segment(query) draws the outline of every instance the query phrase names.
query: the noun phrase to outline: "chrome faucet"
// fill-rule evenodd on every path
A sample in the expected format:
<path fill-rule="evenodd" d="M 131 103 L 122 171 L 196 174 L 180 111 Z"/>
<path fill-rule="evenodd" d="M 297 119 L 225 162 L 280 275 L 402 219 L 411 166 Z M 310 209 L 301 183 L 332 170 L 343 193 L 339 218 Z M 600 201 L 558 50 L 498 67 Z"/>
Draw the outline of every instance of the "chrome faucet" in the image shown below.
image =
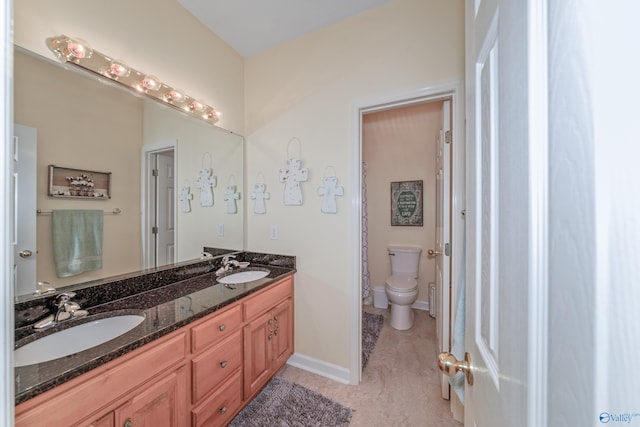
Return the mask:
<path fill-rule="evenodd" d="M 54 322 L 58 323 L 63 320 L 70 318 L 72 314 L 81 307 L 76 303 L 71 301 L 71 298 L 76 294 L 71 292 L 69 293 L 63 293 L 56 296 L 54 300 L 53 305 L 57 308 L 56 312 L 54 316 Z"/>
<path fill-rule="evenodd" d="M 233 269 L 233 267 L 237 267 L 239 266 L 239 262 L 238 261 L 234 259 L 236 255 L 225 255 L 222 259 L 222 264 L 220 268 L 216 271 L 216 275 L 218 276 Z"/>
<path fill-rule="evenodd" d="M 71 319 L 85 317 L 89 313 L 85 310 L 81 310 L 79 304 L 70 300 L 75 296 L 75 292 L 69 292 L 65 293 L 62 293 L 56 296 L 53 301 L 53 313 L 42 319 L 34 324 L 34 329 L 41 329 L 56 325 L 63 321 Z"/>

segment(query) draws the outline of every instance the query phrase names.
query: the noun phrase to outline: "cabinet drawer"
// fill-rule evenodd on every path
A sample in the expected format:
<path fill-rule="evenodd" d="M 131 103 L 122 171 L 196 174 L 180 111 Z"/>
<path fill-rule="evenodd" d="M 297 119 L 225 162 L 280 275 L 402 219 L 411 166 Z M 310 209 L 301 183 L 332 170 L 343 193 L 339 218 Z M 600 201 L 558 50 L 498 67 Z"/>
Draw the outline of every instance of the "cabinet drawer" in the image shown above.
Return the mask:
<path fill-rule="evenodd" d="M 276 305 L 281 301 L 292 295 L 292 291 L 293 281 L 292 277 L 288 277 L 269 287 L 264 291 L 254 296 L 250 297 L 243 303 L 244 319 L 245 321 L 254 317 L 270 309 Z"/>
<path fill-rule="evenodd" d="M 241 330 L 238 330 L 228 338 L 211 348 L 196 356 L 192 360 L 192 395 L 193 403 L 197 402 L 242 366 L 242 347 Z"/>
<path fill-rule="evenodd" d="M 230 335 L 238 328 L 242 321 L 241 316 L 241 309 L 239 303 L 231 308 L 226 310 L 219 314 L 215 314 L 212 318 L 196 326 L 191 329 L 192 348 L 192 352 L 197 352 L 214 343 Z"/>
<path fill-rule="evenodd" d="M 213 394 L 192 410 L 192 426 L 198 427 L 203 426 L 220 426 L 225 425 L 238 411 L 242 403 L 242 389 L 241 372 L 239 370 L 228 380 Z"/>

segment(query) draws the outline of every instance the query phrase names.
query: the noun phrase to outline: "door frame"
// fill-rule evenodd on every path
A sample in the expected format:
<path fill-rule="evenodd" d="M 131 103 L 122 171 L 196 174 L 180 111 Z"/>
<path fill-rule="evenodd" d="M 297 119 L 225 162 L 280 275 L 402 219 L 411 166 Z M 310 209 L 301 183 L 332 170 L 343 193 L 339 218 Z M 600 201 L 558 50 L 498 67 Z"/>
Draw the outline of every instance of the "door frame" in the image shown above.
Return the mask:
<path fill-rule="evenodd" d="M 352 107 L 351 187 L 355 189 L 362 189 L 362 120 L 364 114 L 428 102 L 450 99 L 452 104 L 452 144 L 451 207 L 452 211 L 451 234 L 452 253 L 451 258 L 451 283 L 458 283 L 461 270 L 460 266 L 464 235 L 464 217 L 462 213 L 465 205 L 465 176 L 464 172 L 465 156 L 465 97 L 463 80 L 450 82 L 358 101 Z M 353 271 L 353 282 L 357 287 L 356 292 L 351 293 L 350 345 L 350 384 L 359 384 L 361 380 L 362 323 L 362 247 L 361 243 L 362 229 L 362 202 L 361 191 L 355 190 L 352 197 L 353 213 L 351 219 L 351 228 L 355 231 L 351 237 L 352 265 L 358 266 Z M 455 300 L 456 286 L 452 287 L 451 300 Z M 451 318 L 455 315 L 452 309 Z"/>
<path fill-rule="evenodd" d="M 152 225 L 151 219 L 154 213 L 155 199 L 155 194 L 154 181 L 151 177 L 150 171 L 155 167 L 152 161 L 154 155 L 162 152 L 173 151 L 174 155 L 174 168 L 175 172 L 174 176 L 177 177 L 177 141 L 145 145 L 142 147 L 141 166 L 141 223 L 142 255 L 142 268 L 146 269 L 154 266 L 153 250 L 149 249 L 154 247 L 153 234 L 149 232 Z M 174 241 L 177 241 L 177 230 L 174 223 Z M 174 255 L 177 260 L 178 256 L 176 252 Z M 174 178 L 174 186 L 176 185 Z M 175 211 L 174 218 L 176 218 Z"/>

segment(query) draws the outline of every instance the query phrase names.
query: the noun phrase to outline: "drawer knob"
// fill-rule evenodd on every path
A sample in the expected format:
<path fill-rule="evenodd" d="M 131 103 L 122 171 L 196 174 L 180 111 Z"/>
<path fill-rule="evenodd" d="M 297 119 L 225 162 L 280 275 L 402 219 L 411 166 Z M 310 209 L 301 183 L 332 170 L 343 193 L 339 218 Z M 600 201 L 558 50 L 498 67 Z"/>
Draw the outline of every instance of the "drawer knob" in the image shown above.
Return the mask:
<path fill-rule="evenodd" d="M 227 412 L 227 408 L 226 406 L 221 408 L 219 409 L 221 410 L 219 410 L 221 414 L 223 414 Z"/>
<path fill-rule="evenodd" d="M 226 361 L 222 361 L 220 364 L 221 368 L 225 368 L 227 366 L 228 362 Z"/>
<path fill-rule="evenodd" d="M 131 418 L 129 418 L 124 422 L 123 427 L 130 427 L 132 426 L 132 422 Z"/>
<path fill-rule="evenodd" d="M 219 326 L 219 330 L 221 331 L 224 331 L 226 328 L 224 324 L 222 324 Z"/>

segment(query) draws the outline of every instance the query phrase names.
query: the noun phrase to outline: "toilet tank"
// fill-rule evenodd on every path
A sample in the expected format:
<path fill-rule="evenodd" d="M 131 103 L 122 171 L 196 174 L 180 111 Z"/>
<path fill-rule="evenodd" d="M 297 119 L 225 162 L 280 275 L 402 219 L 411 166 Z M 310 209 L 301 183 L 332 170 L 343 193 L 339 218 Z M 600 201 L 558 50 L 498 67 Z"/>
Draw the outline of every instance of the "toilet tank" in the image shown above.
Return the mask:
<path fill-rule="evenodd" d="M 397 275 L 408 276 L 417 279 L 418 275 L 420 256 L 422 250 L 420 247 L 404 246 L 389 246 L 388 249 L 391 265 L 391 275 Z"/>

